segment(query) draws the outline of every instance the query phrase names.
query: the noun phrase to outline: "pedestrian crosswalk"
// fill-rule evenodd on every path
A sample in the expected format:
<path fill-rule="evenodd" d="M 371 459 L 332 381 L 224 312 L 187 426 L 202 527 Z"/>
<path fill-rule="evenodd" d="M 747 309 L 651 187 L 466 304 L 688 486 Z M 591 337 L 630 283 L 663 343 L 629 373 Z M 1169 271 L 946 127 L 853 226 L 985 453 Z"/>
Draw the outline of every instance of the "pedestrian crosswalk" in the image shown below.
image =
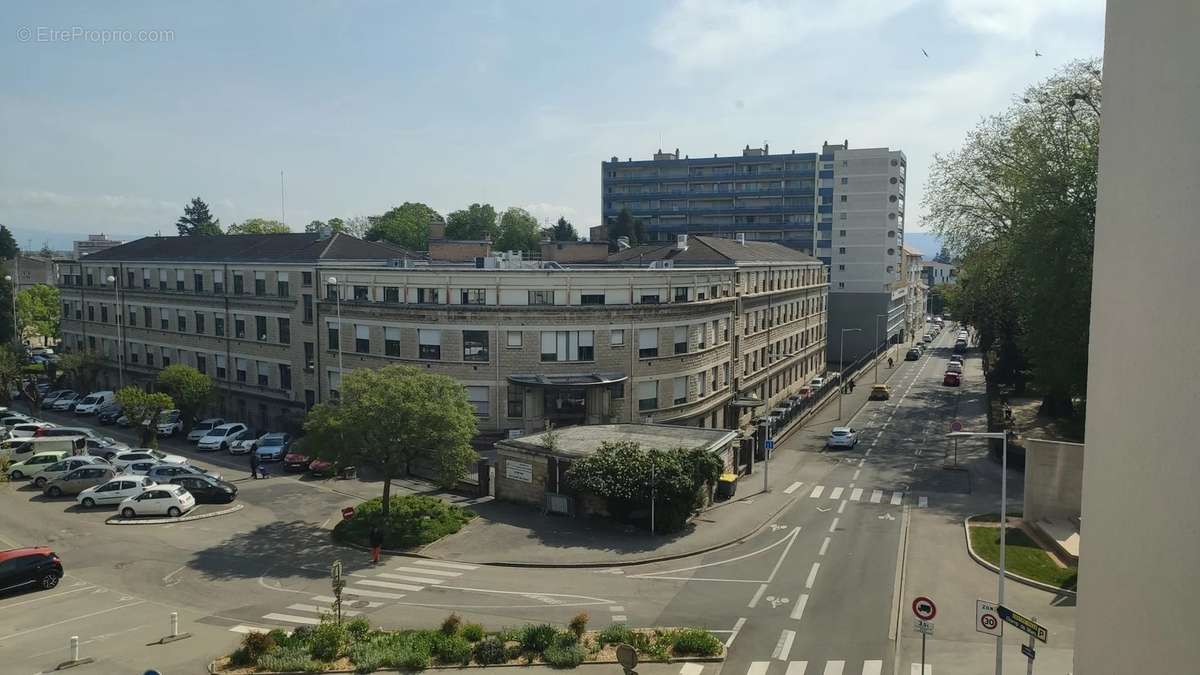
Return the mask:
<path fill-rule="evenodd" d="M 929 497 L 925 495 L 914 495 L 902 490 L 869 489 L 858 487 L 852 487 L 816 485 L 806 489 L 809 498 L 814 500 L 825 499 L 837 501 L 842 500 L 850 502 L 868 502 L 872 504 L 887 504 L 893 506 L 899 506 L 905 503 L 905 498 L 909 499 L 910 504 L 915 497 L 918 508 L 927 508 L 929 503 Z M 797 482 L 785 489 L 785 494 L 791 494 L 800 488 L 804 484 Z"/>
<path fill-rule="evenodd" d="M 883 660 L 828 660 L 824 661 L 806 660 L 788 660 L 782 672 L 774 664 L 778 663 L 779 659 L 771 661 L 755 661 L 750 663 L 746 671 L 746 675 L 881 675 L 883 671 Z M 927 664 L 923 675 L 932 675 L 931 667 Z M 914 663 L 913 675 L 920 675 L 918 666 Z M 721 671 L 727 673 L 732 670 L 726 666 Z M 692 673 L 689 675 L 699 675 L 699 673 Z"/>
<path fill-rule="evenodd" d="M 465 563 L 419 559 L 401 559 L 405 565 L 380 569 L 370 568 L 351 572 L 345 577 L 346 585 L 343 590 L 343 616 L 352 617 L 361 615 L 364 610 L 374 610 L 414 593 L 452 581 L 480 567 Z M 323 614 L 331 613 L 335 597 L 326 595 L 313 595 L 305 602 L 296 602 L 278 610 L 264 614 L 254 625 L 237 625 L 230 627 L 230 631 L 238 633 L 261 632 L 275 627 L 290 628 L 306 625 L 318 625 Z"/>

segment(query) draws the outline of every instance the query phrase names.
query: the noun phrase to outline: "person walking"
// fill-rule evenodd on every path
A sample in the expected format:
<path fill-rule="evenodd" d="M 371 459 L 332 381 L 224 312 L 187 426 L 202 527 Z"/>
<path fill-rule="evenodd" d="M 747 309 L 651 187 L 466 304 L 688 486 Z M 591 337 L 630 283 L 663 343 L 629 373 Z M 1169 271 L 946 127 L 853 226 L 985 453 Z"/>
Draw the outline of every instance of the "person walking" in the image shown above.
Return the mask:
<path fill-rule="evenodd" d="M 371 550 L 371 561 L 372 565 L 379 565 L 381 549 L 384 539 L 384 533 L 377 520 L 372 526 L 369 535 L 369 543 Z"/>
<path fill-rule="evenodd" d="M 259 465 L 260 461 L 256 453 L 253 449 L 250 453 L 251 478 L 255 479 L 259 479 Z"/>

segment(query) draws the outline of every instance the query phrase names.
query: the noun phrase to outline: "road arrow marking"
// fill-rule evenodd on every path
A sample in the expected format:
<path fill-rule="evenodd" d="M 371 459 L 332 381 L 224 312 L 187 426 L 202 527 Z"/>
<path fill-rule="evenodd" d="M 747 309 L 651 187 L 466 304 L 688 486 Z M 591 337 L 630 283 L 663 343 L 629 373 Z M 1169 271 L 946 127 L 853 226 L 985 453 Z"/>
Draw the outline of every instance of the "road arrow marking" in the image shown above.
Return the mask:
<path fill-rule="evenodd" d="M 885 520 L 894 521 L 895 517 L 889 513 L 885 513 L 879 516 L 878 515 L 878 519 Z"/>
<path fill-rule="evenodd" d="M 830 511 L 833 507 L 817 507 L 817 510 L 822 513 Z"/>

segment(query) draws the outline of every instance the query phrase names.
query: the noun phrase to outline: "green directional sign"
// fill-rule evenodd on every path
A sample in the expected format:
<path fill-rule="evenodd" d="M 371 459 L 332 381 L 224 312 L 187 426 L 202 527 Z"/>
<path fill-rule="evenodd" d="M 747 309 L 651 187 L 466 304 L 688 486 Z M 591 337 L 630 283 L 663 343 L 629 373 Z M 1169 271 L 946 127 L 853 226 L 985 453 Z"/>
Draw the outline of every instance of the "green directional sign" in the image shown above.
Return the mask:
<path fill-rule="evenodd" d="M 1046 628 L 1031 619 L 1020 614 L 1002 605 L 998 605 L 996 609 L 998 616 L 1004 621 L 1033 637 L 1045 643 L 1047 642 L 1048 632 Z"/>

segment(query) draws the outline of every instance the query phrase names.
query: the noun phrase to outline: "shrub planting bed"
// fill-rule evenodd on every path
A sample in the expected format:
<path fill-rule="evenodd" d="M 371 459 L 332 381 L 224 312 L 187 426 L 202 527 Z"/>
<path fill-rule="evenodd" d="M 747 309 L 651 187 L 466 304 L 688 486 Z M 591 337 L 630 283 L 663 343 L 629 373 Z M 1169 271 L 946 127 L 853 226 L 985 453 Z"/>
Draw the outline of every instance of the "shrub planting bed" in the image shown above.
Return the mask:
<path fill-rule="evenodd" d="M 384 547 L 391 549 L 406 549 L 429 544 L 445 536 L 458 532 L 461 527 L 476 516 L 473 512 L 432 497 L 416 495 L 392 496 L 387 522 L 384 526 Z M 339 541 L 367 546 L 372 522 L 381 517 L 382 498 L 375 498 L 356 505 L 354 517 L 339 522 L 334 528 L 333 535 Z"/>

